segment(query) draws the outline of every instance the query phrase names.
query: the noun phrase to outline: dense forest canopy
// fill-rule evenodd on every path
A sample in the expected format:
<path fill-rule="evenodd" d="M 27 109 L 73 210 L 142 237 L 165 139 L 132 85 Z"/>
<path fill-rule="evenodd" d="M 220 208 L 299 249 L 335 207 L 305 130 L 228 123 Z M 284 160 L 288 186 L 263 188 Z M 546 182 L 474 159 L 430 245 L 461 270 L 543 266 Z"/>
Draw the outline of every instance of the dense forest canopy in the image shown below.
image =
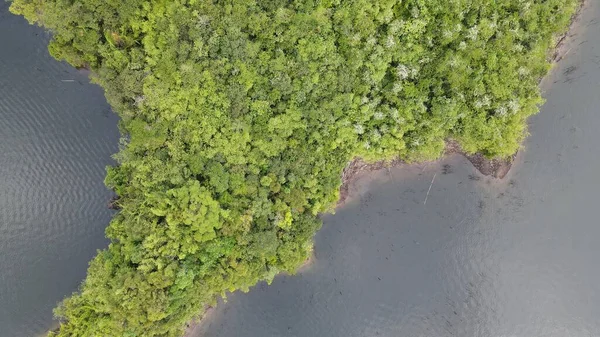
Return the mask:
<path fill-rule="evenodd" d="M 184 325 L 226 291 L 245 290 L 260 280 L 270 280 L 281 271 L 294 272 L 310 253 L 313 235 L 321 226 L 318 214 L 332 209 L 338 198 L 341 170 L 355 156 L 370 161 L 402 158 L 410 161 L 439 157 L 447 139 L 456 139 L 466 151 L 501 157 L 513 154 L 526 133 L 526 118 L 536 112 L 541 101 L 537 82 L 549 70 L 548 53 L 557 35 L 565 29 L 578 0 L 94 0 L 14 0 L 10 10 L 52 31 L 54 37 L 48 49 L 55 58 L 92 70 L 92 80 L 104 88 L 109 102 L 121 118 L 123 137 L 117 166 L 109 168 L 105 183 L 119 195 L 117 212 L 106 232 L 112 243 L 93 260 L 80 291 L 65 300 L 55 312 L 62 322 L 56 336 L 181 336 Z"/>

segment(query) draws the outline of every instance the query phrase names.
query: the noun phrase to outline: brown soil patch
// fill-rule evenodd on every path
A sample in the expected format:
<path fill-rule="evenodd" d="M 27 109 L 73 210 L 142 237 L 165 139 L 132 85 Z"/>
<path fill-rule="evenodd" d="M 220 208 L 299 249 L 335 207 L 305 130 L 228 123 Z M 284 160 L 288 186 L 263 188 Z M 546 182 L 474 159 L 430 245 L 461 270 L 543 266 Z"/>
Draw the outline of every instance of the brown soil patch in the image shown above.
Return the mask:
<path fill-rule="evenodd" d="M 495 158 L 489 159 L 480 153 L 472 154 L 465 153 L 457 142 L 452 140 L 447 140 L 446 147 L 443 156 L 454 154 L 458 154 L 462 155 L 469 160 L 476 169 L 483 175 L 499 179 L 503 179 L 509 172 L 517 153 L 507 158 Z M 376 171 L 385 168 L 397 167 L 410 164 L 400 159 L 396 159 L 391 161 L 380 161 L 372 163 L 368 163 L 359 158 L 354 158 L 344 169 L 342 175 L 342 184 L 340 188 L 340 195 L 337 206 L 341 206 L 349 196 L 349 187 L 358 177 L 361 173 Z"/>
<path fill-rule="evenodd" d="M 570 52 L 570 48 L 568 49 L 566 48 L 567 46 L 566 42 L 570 36 L 574 36 L 573 30 L 572 28 L 575 23 L 579 22 L 581 15 L 582 10 L 586 7 L 588 0 L 581 0 L 578 8 L 572 18 L 569 27 L 566 32 L 559 36 L 556 43 L 554 50 L 550 58 L 551 62 L 555 63 L 560 61 Z"/>

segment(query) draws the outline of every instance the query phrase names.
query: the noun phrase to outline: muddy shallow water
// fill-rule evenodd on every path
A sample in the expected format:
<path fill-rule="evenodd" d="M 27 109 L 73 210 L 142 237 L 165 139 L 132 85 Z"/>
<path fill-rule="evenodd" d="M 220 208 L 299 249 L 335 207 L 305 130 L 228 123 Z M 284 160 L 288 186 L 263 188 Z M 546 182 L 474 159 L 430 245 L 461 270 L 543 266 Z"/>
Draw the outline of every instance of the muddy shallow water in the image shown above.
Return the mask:
<path fill-rule="evenodd" d="M 194 330 L 193 337 L 366 336 L 503 336 L 520 337 L 543 336 L 600 336 L 600 269 L 598 265 L 600 228 L 598 194 L 600 187 L 600 94 L 600 3 L 589 1 L 566 46 L 567 53 L 542 85 L 547 100 L 540 114 L 531 119 L 530 135 L 510 174 L 502 181 L 481 176 L 466 159 L 456 155 L 432 164 L 383 170 L 361 178 L 353 185 L 350 200 L 334 215 L 324 215 L 324 227 L 316 236 L 314 262 L 295 276 L 278 276 L 270 286 L 260 284 L 249 292 L 230 295 L 227 303 L 222 303 Z"/>

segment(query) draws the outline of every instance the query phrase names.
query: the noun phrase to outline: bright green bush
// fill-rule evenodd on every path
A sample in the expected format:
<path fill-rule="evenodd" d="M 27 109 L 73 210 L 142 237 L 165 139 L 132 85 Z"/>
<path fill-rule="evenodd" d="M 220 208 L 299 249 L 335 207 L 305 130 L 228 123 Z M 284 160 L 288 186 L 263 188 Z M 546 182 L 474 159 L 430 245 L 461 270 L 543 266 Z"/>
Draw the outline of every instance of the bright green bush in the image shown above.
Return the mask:
<path fill-rule="evenodd" d="M 356 155 L 374 161 L 399 157 L 409 160 L 439 157 L 448 138 L 457 139 L 468 152 L 479 151 L 489 156 L 509 156 L 516 151 L 525 134 L 526 118 L 536 112 L 541 100 L 537 84 L 548 69 L 547 55 L 555 35 L 565 28 L 577 4 L 577 0 L 228 0 L 13 0 L 12 11 L 51 30 L 55 34 L 49 48 L 54 57 L 93 69 L 93 80 L 106 90 L 107 99 L 122 119 L 123 140 L 116 167 L 109 168 L 106 184 L 117 192 L 121 209 L 106 231 L 112 243 L 91 262 L 88 275 L 79 292 L 64 301 L 55 313 L 63 320 L 57 336 L 179 336 L 185 323 L 224 292 L 248 288 L 260 280 L 270 280 L 281 271 L 294 272 L 310 253 L 313 235 L 320 226 L 317 214 L 332 209 L 338 197 L 341 169 Z"/>

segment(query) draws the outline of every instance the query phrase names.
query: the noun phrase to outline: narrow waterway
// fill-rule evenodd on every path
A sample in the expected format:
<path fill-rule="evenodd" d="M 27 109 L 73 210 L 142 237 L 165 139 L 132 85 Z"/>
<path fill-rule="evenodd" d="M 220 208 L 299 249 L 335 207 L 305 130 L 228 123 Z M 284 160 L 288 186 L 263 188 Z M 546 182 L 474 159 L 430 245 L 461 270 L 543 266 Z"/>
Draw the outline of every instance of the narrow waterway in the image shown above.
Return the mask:
<path fill-rule="evenodd" d="M 89 84 L 87 77 L 65 64 L 57 62 L 48 55 L 47 47 L 49 36 L 37 27 L 29 26 L 25 20 L 8 12 L 8 3 L 0 0 L 0 337 L 29 337 L 42 334 L 52 326 L 52 310 L 61 299 L 75 291 L 85 275 L 88 263 L 98 249 L 106 246 L 104 231 L 112 215 L 106 204 L 112 193 L 104 187 L 105 166 L 111 163 L 111 155 L 117 151 L 118 140 L 117 119 L 111 112 L 99 87 Z"/>
<path fill-rule="evenodd" d="M 374 336 L 405 337 L 428 336 L 535 337 L 600 336 L 600 271 L 598 267 L 600 228 L 598 195 L 600 186 L 600 3 L 589 0 L 566 48 L 566 55 L 542 85 L 547 100 L 540 114 L 531 119 L 530 135 L 511 174 L 502 182 L 483 177 L 463 158 L 455 156 L 434 164 L 383 171 L 361 179 L 354 185 L 354 198 L 335 214 L 324 216 L 324 228 L 316 235 L 315 256 L 312 265 L 294 276 L 278 276 L 270 286 L 262 284 L 248 292 L 230 295 L 227 303 L 221 303 L 193 333 L 194 337 L 274 337 L 287 336 L 370 337 Z"/>

